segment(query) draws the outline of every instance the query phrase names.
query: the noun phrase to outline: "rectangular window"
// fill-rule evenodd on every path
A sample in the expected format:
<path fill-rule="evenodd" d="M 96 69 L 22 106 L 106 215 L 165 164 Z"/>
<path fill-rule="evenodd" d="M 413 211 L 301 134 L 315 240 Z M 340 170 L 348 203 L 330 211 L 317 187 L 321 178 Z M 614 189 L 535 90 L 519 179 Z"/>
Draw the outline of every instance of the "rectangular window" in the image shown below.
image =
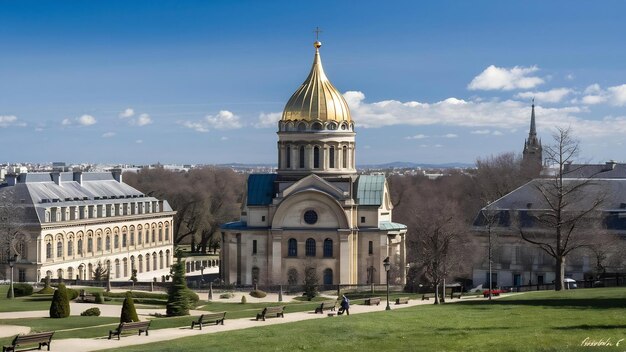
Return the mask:
<path fill-rule="evenodd" d="M 365 223 L 366 219 L 363 215 L 360 219 L 361 224 L 362 223 Z"/>
<path fill-rule="evenodd" d="M 265 216 L 262 216 L 262 220 L 261 218 L 262 222 L 265 222 L 266 218 Z"/>
<path fill-rule="evenodd" d="M 368 253 L 369 255 L 373 255 L 373 241 L 369 241 L 368 244 Z"/>
<path fill-rule="evenodd" d="M 257 254 L 257 240 L 253 240 L 252 245 L 252 254 Z"/>
<path fill-rule="evenodd" d="M 26 270 L 24 269 L 19 269 L 18 274 L 18 282 L 26 282 Z"/>

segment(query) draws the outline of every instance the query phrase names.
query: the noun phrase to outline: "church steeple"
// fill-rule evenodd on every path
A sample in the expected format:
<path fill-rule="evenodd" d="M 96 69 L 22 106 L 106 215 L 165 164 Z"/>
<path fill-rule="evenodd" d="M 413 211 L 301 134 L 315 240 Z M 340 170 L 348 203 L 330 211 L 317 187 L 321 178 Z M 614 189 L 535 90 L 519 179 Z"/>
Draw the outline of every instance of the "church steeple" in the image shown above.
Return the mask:
<path fill-rule="evenodd" d="M 528 137 L 525 141 L 523 152 L 523 161 L 525 165 L 533 166 L 533 168 L 537 168 L 537 170 L 540 170 L 542 165 L 542 148 L 541 141 L 537 137 L 535 117 L 535 108 L 534 99 L 533 97 L 532 104 L 530 127 Z"/>

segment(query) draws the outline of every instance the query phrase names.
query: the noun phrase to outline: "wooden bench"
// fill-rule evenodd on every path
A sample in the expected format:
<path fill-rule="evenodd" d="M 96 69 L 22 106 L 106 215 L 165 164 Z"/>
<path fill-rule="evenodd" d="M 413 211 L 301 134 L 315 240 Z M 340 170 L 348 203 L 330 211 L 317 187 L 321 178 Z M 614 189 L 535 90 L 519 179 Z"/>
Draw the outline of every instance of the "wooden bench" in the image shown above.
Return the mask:
<path fill-rule="evenodd" d="M 49 351 L 52 337 L 54 333 L 54 331 L 50 332 L 46 332 L 36 333 L 24 335 L 17 335 L 9 346 L 3 346 L 3 352 L 15 351 L 16 347 L 26 345 L 34 344 L 38 344 L 38 349 L 41 350 L 42 346 L 47 346 L 47 350 Z"/>
<path fill-rule="evenodd" d="M 435 293 L 424 293 L 422 296 L 422 300 L 429 300 L 431 298 L 435 298 Z"/>
<path fill-rule="evenodd" d="M 410 297 L 398 297 L 400 298 L 396 298 L 396 302 L 395 303 L 396 305 L 403 304 L 408 304 L 409 298 Z"/>
<path fill-rule="evenodd" d="M 202 314 L 197 321 L 193 321 L 191 325 L 191 329 L 192 329 L 196 326 L 194 325 L 199 325 L 200 330 L 202 330 L 203 323 L 204 324 L 215 322 L 215 326 L 219 324 L 224 325 L 224 323 L 226 312 L 218 312 L 220 313 L 216 313 Z"/>
<path fill-rule="evenodd" d="M 457 298 L 460 299 L 463 293 L 459 291 L 460 292 L 452 292 L 451 295 L 451 299 Z"/>
<path fill-rule="evenodd" d="M 87 290 L 81 289 L 79 295 L 80 301 L 83 302 L 87 302 L 87 301 L 91 302 L 95 302 L 95 295 L 92 293 L 85 291 Z"/>
<path fill-rule="evenodd" d="M 381 298 L 379 297 L 372 297 L 365 299 L 364 304 L 367 305 L 379 305 L 381 301 Z"/>
<path fill-rule="evenodd" d="M 264 322 L 266 318 L 267 317 L 271 315 L 276 315 L 276 317 L 283 317 L 284 319 L 284 306 L 277 306 L 275 307 L 267 307 L 263 309 L 263 311 L 256 316 L 256 320 L 262 319 Z"/>
<path fill-rule="evenodd" d="M 147 337 L 150 323 L 150 321 L 141 321 L 139 322 L 130 322 L 120 323 L 116 330 L 110 330 L 108 339 L 111 339 L 112 335 L 117 335 L 119 340 L 122 333 L 126 331 L 134 330 L 138 330 L 138 336 L 140 336 L 143 331 Z"/>
<path fill-rule="evenodd" d="M 320 306 L 315 308 L 315 314 L 319 313 L 323 315 L 324 309 L 334 311 L 336 310 L 337 301 L 335 300 L 331 300 L 333 301 L 326 301 L 321 303 Z"/>

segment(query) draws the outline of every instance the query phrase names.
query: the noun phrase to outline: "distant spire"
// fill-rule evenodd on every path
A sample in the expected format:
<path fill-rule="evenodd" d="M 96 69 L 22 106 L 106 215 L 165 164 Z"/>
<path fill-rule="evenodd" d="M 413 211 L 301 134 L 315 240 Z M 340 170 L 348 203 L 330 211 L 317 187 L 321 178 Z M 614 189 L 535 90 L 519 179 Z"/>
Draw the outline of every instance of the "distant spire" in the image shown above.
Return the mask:
<path fill-rule="evenodd" d="M 536 136 L 535 114 L 535 109 L 534 98 L 533 96 L 532 101 L 531 121 L 529 135 L 529 139 L 531 139 Z"/>

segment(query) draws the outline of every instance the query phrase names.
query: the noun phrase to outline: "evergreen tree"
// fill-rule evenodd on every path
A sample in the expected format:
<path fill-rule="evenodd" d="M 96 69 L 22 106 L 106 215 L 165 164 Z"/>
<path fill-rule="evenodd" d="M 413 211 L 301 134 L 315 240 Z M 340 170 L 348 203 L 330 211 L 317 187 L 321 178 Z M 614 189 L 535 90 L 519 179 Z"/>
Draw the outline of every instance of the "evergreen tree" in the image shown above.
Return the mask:
<path fill-rule="evenodd" d="M 305 294 L 310 301 L 312 299 L 318 295 L 317 287 L 319 282 L 319 280 L 316 269 L 312 267 L 308 267 L 305 269 L 304 288 Z"/>
<path fill-rule="evenodd" d="M 177 254 L 177 261 L 172 265 L 171 270 L 172 282 L 168 290 L 168 300 L 166 308 L 166 312 L 167 316 L 178 316 L 189 315 L 190 299 L 193 293 L 187 286 L 185 276 L 185 268 L 180 251 Z"/>
<path fill-rule="evenodd" d="M 68 293 L 65 286 L 62 282 L 54 293 L 49 311 L 50 318 L 64 318 L 70 316 L 70 307 Z"/>
<path fill-rule="evenodd" d="M 134 303 L 131 292 L 127 292 L 122 308 L 121 313 L 120 322 L 135 322 L 139 321 L 139 320 Z"/>

